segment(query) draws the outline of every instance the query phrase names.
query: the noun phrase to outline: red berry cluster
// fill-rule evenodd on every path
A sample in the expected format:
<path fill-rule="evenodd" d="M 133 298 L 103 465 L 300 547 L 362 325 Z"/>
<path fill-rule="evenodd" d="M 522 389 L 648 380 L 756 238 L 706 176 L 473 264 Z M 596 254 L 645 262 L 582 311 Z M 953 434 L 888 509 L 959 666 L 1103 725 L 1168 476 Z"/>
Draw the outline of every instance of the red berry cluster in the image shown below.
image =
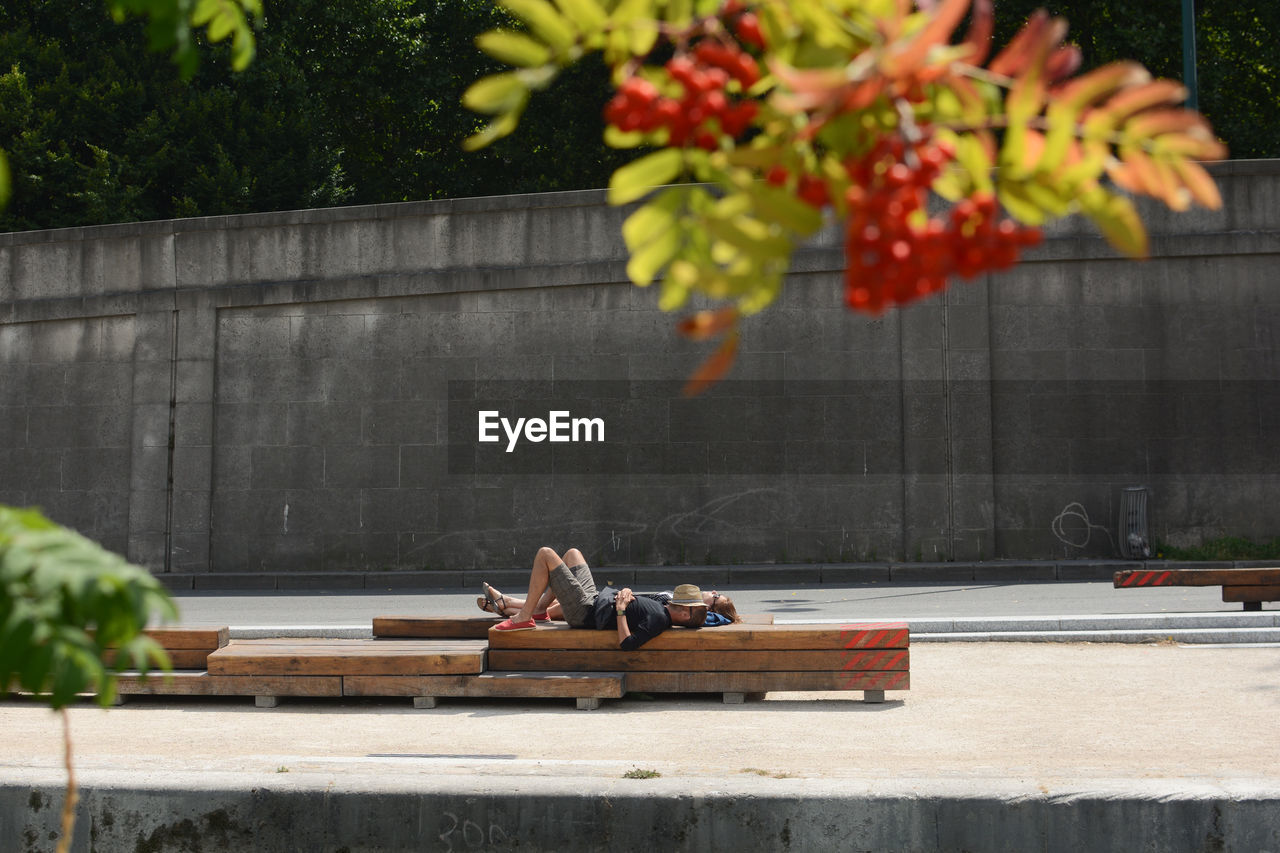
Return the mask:
<path fill-rule="evenodd" d="M 819 176 L 808 174 L 801 174 L 797 180 L 794 189 L 796 196 L 809 205 L 821 209 L 830 202 L 830 195 L 826 184 Z M 774 165 L 766 175 L 766 182 L 781 187 L 787 186 L 790 173 L 786 168 L 780 165 Z"/>
<path fill-rule="evenodd" d="M 846 165 L 853 184 L 846 194 L 849 210 L 846 241 L 846 304 L 859 311 L 878 312 L 888 305 L 907 303 L 944 289 L 952 273 L 969 279 L 990 269 L 1005 269 L 1016 263 L 1021 248 L 1037 245 L 1042 238 L 1039 229 L 1024 228 L 1012 220 L 1000 217 L 995 198 L 985 193 L 957 202 L 948 219 L 928 218 L 922 226 L 911 221 L 921 219 L 929 187 L 954 154 L 946 147 L 926 140 L 908 147 L 897 138 L 879 144 L 867 155 Z"/>
<path fill-rule="evenodd" d="M 736 138 L 746 130 L 757 114 L 758 106 L 755 100 L 735 98 L 728 90 L 729 81 L 737 81 L 743 93 L 760 79 L 760 72 L 756 60 L 736 46 L 711 39 L 698 42 L 691 55 L 683 53 L 673 57 L 665 65 L 667 73 L 680 85 L 683 95 L 679 98 L 664 97 L 652 82 L 637 76 L 627 79 L 605 109 L 605 118 L 621 130 L 651 132 L 666 128 L 669 136 L 667 145 L 681 148 L 689 142 L 710 151 L 718 147 L 720 133 Z"/>

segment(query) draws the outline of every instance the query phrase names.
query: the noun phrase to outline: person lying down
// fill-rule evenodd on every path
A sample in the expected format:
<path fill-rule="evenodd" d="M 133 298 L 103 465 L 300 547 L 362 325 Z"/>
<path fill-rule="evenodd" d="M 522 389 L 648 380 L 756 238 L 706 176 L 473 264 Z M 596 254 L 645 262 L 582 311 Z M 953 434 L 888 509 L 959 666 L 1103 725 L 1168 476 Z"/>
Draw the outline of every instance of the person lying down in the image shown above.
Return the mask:
<path fill-rule="evenodd" d="M 537 552 L 530 575 L 529 591 L 524 599 L 506 595 L 487 583 L 483 584 L 483 595 L 476 600 L 482 610 L 507 617 L 494 628 L 500 631 L 532 630 L 539 623 L 560 618 L 573 627 L 616 631 L 620 648 L 627 650 L 638 648 L 673 625 L 694 628 L 739 621 L 731 599 L 717 592 L 705 593 L 693 584 L 680 584 L 672 592 L 636 595 L 630 588 L 598 590 L 586 560 L 578 549 L 572 548 L 562 557 L 549 547 L 543 547 Z"/>

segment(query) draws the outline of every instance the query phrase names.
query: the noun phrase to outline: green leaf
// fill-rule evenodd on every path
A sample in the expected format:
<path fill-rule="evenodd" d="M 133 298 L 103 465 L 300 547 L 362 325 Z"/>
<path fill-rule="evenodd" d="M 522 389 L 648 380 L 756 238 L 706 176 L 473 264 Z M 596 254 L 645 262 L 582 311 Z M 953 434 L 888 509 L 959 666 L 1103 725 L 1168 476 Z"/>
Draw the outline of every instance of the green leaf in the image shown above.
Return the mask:
<path fill-rule="evenodd" d="M 683 245 L 682 236 L 678 228 L 672 227 L 641 247 L 632 250 L 627 266 L 628 278 L 638 286 L 647 286 L 652 283 L 662 269 L 674 259 Z"/>
<path fill-rule="evenodd" d="M 603 136 L 605 144 L 613 148 L 624 149 L 635 148 L 645 143 L 645 133 L 638 131 L 622 131 L 610 123 L 605 129 Z"/>
<path fill-rule="evenodd" d="M 495 141 L 508 135 L 515 130 L 519 122 L 518 113 L 508 113 L 491 122 L 482 130 L 464 140 L 462 144 L 465 151 L 474 151 L 487 146 Z"/>
<path fill-rule="evenodd" d="M 53 524 L 37 513 L 0 506 L 0 663 L 0 685 L 8 686 L 16 678 L 22 688 L 41 695 L 55 708 L 63 707 L 85 690 L 96 690 L 99 702 L 108 702 L 114 689 L 114 677 L 106 662 L 108 642 L 122 647 L 136 640 L 152 618 L 167 619 L 176 617 L 176 607 L 159 582 L 144 569 L 132 565 L 80 535 Z M 136 647 L 144 652 L 152 641 L 145 637 Z"/>
<path fill-rule="evenodd" d="M 501 0 L 501 4 L 522 20 L 526 22 L 534 34 L 541 38 L 554 49 L 564 51 L 575 43 L 577 34 L 569 21 L 564 17 L 549 3 L 544 0 Z"/>
<path fill-rule="evenodd" d="M 523 79 L 515 72 L 506 72 L 482 78 L 471 85 L 462 96 L 463 105 L 476 112 L 491 114 L 499 114 L 510 113 L 520 108 L 528 97 L 529 91 Z"/>
<path fill-rule="evenodd" d="M 788 190 L 760 182 L 752 185 L 749 190 L 755 209 L 759 215 L 777 223 L 789 231 L 798 235 L 807 236 L 817 231 L 822 226 L 822 215 L 819 210 L 799 199 Z"/>
<path fill-rule="evenodd" d="M 526 67 L 541 65 L 549 61 L 551 57 L 551 50 L 543 44 L 524 34 L 507 30 L 495 30 L 480 34 L 476 40 L 477 46 L 484 52 L 500 61 L 513 66 Z"/>
<path fill-rule="evenodd" d="M 1132 201 L 1126 197 L 1112 194 L 1099 186 L 1079 197 L 1081 209 L 1098 227 L 1110 244 L 1119 251 L 1132 257 L 1146 257 L 1148 252 L 1148 240 L 1145 228 Z"/>
<path fill-rule="evenodd" d="M 724 219 L 707 219 L 705 225 L 709 232 L 717 238 L 731 245 L 740 252 L 757 261 L 765 261 L 783 259 L 790 255 L 792 248 L 791 241 L 772 232 L 766 224 L 757 219 L 742 215 Z"/>
<path fill-rule="evenodd" d="M 632 250 L 643 246 L 677 225 L 677 212 L 683 204 L 686 193 L 684 187 L 672 187 L 658 194 L 655 198 L 632 213 L 623 223 L 622 232 L 628 248 Z"/>
<path fill-rule="evenodd" d="M 671 183 L 680 175 L 683 165 L 683 152 L 676 149 L 663 149 L 647 155 L 620 168 L 613 173 L 608 192 L 608 202 L 613 205 L 627 204 L 642 197 L 655 187 Z"/>
<path fill-rule="evenodd" d="M 599 31 L 604 25 L 607 20 L 607 15 L 604 9 L 594 0 L 558 0 L 558 4 L 567 17 L 576 25 L 581 32 L 590 33 Z"/>
<path fill-rule="evenodd" d="M 11 192 L 11 176 L 7 160 L 3 151 L 0 151 L 0 211 L 6 206 Z"/>

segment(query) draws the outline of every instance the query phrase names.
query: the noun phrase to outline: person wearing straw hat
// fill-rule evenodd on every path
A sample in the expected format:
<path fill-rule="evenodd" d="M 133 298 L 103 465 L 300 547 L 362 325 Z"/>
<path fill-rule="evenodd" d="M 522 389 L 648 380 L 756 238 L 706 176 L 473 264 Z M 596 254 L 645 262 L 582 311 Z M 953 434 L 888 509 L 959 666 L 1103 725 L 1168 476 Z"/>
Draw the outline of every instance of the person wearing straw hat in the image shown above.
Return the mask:
<path fill-rule="evenodd" d="M 516 613 L 495 626 L 493 630 L 508 631 L 535 629 L 537 621 L 546 619 L 546 611 L 553 599 L 557 600 L 570 627 L 616 630 L 620 649 L 627 651 L 638 648 L 673 625 L 694 628 L 703 627 L 707 610 L 700 589 L 691 583 L 677 586 L 670 602 L 663 604 L 650 598 L 638 597 L 628 588 L 618 590 L 611 587 L 598 591 L 586 560 L 578 549 L 572 548 L 561 558 L 552 548 L 544 547 L 537 552 L 531 572 L 528 595 Z M 505 610 L 499 593 L 486 583 L 483 587 L 485 597 L 497 613 Z"/>
<path fill-rule="evenodd" d="M 728 594 L 713 590 L 701 590 L 702 602 L 707 608 L 704 627 L 713 627 L 743 622 L 742 617 L 738 614 L 734 600 Z M 515 615 L 524 604 L 524 600 L 510 594 L 505 594 L 486 583 L 484 587 L 484 594 L 476 598 L 477 607 L 483 611 L 504 617 Z M 546 612 L 534 614 L 535 623 L 565 619 L 558 601 L 552 598 Z M 636 593 L 637 597 L 653 599 L 660 604 L 670 603 L 675 595 L 672 589 L 658 592 Z"/>

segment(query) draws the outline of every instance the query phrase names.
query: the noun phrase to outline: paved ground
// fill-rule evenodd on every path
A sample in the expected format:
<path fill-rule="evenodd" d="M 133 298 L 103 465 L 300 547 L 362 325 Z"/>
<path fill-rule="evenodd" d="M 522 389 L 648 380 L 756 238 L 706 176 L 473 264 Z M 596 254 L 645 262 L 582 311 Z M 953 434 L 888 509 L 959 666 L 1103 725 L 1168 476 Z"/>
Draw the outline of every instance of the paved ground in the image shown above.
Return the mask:
<path fill-rule="evenodd" d="M 129 849 L 197 826 L 193 842 L 216 845 L 230 815 L 247 838 L 275 826 L 285 839 L 314 823 L 331 850 L 374 831 L 402 832 L 383 849 L 470 849 L 480 826 L 496 827 L 532 849 L 566 849 L 567 840 L 602 824 L 623 835 L 662 826 L 662 814 L 688 807 L 712 842 L 694 834 L 681 849 L 709 849 L 759 816 L 781 824 L 734 848 L 777 848 L 785 838 L 805 849 L 850 849 L 822 833 L 866 828 L 865 849 L 955 850 L 1023 846 L 1027 849 L 1273 850 L 1280 834 L 1273 807 L 1280 799 L 1280 740 L 1272 736 L 1280 705 L 1280 647 L 1187 645 L 1167 642 L 1141 644 L 1014 642 L 917 643 L 912 650 L 912 688 L 879 705 L 864 704 L 857 693 L 769 694 L 765 700 L 727 707 L 715 696 L 629 696 L 584 713 L 569 700 L 445 700 L 434 710 L 414 710 L 407 700 L 284 700 L 277 709 L 257 709 L 246 699 L 137 698 L 120 708 L 77 707 L 69 713 L 77 768 L 88 798 L 77 838 L 102 850 Z M 1239 610 L 1198 589 L 1118 591 L 1103 583 L 768 589 L 733 590 L 746 611 L 774 613 L 782 621 L 906 618 L 914 622 L 1092 615 L 1106 624 L 1141 618 L 1236 620 Z M 377 613 L 468 613 L 473 592 L 417 595 L 183 595 L 184 623 L 244 626 L 366 626 Z M 0 772 L 0 832 L 51 832 L 62 782 L 59 718 L 27 700 L 0 701 Z M 584 828 L 543 826 L 557 809 L 570 809 Z M 737 802 L 744 812 L 712 817 Z M 636 771 L 653 771 L 655 778 L 625 778 Z M 408 814 L 418 824 L 397 829 Z M 753 813 L 752 802 L 774 804 Z"/>
<path fill-rule="evenodd" d="M 284 700 L 277 709 L 255 709 L 247 699 L 213 700 L 134 699 L 119 709 L 76 708 L 71 715 L 78 767 L 84 771 L 198 774 L 233 772 L 252 785 L 269 784 L 284 772 L 328 785 L 360 785 L 362 777 L 396 777 L 407 784 L 428 776 L 473 775 L 507 780 L 557 777 L 619 779 L 632 768 L 658 771 L 665 778 L 736 781 L 765 775 L 804 788 L 806 780 L 960 781 L 1058 791 L 1153 783 L 1280 788 L 1280 739 L 1271 736 L 1280 708 L 1280 648 L 1232 649 L 1147 645 L 977 643 L 919 646 L 912 652 L 912 689 L 881 705 L 864 704 L 853 694 L 769 694 L 765 701 L 726 707 L 715 697 L 637 697 L 605 702 L 597 712 L 576 711 L 569 700 L 444 700 L 432 711 L 416 711 L 405 701 Z M 25 701 L 0 702 L 0 774 L 58 770 L 62 731 L 52 713 Z"/>

